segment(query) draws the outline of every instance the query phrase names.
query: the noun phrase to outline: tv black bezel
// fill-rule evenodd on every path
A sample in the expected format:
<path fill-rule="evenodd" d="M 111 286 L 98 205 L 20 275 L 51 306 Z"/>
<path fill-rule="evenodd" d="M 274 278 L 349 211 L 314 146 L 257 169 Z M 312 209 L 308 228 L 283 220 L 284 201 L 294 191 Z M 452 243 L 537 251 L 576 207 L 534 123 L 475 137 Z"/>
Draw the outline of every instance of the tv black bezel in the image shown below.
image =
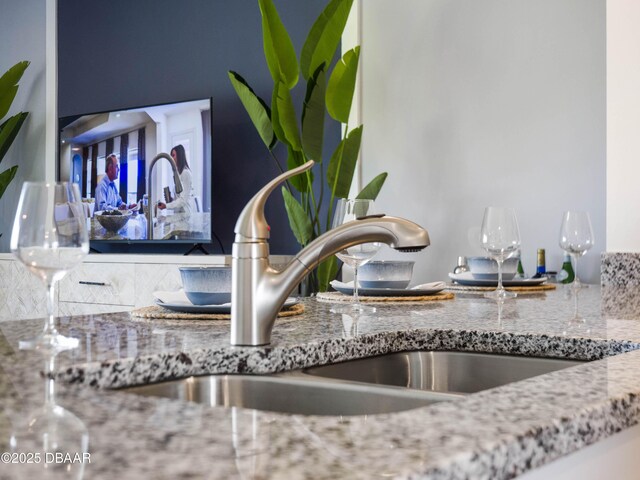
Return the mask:
<path fill-rule="evenodd" d="M 182 254 L 186 255 L 195 251 L 207 254 L 218 253 L 225 253 L 222 245 L 215 232 L 212 216 L 210 223 L 209 239 L 142 239 L 138 240 L 126 239 L 115 240 L 95 239 L 89 239 L 91 253 L 141 253 L 164 254 Z M 61 166 L 60 149 L 62 137 L 62 130 L 72 122 L 84 116 L 132 110 L 199 101 L 209 100 L 210 130 L 210 153 L 211 157 L 210 174 L 208 185 L 210 197 L 213 199 L 213 96 L 197 98 L 131 106 L 112 108 L 106 110 L 80 113 L 80 114 L 58 117 L 57 133 L 58 137 L 56 148 L 56 180 L 61 182 L 60 175 Z M 221 252 L 215 252 L 218 247 Z M 191 247 L 185 251 L 185 247 Z"/>

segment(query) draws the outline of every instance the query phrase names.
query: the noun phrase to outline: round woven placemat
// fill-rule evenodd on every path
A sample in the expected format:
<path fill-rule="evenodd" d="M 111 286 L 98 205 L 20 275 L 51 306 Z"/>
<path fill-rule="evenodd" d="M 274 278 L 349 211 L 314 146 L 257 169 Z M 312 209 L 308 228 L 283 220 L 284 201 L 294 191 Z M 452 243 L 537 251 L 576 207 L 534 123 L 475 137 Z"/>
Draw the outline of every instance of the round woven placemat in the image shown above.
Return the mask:
<path fill-rule="evenodd" d="M 505 290 L 521 293 L 535 293 L 552 290 L 556 290 L 556 285 L 552 284 L 541 284 L 543 285 L 522 286 L 505 287 Z M 496 289 L 496 287 L 473 286 L 469 286 L 454 284 L 447 284 L 446 290 L 449 290 L 463 292 L 481 292 L 492 291 Z"/>
<path fill-rule="evenodd" d="M 447 292 L 442 292 L 433 295 L 413 296 L 395 296 L 391 297 L 373 296 L 359 296 L 360 301 L 364 303 L 404 302 L 424 302 L 454 299 L 454 294 Z M 319 292 L 316 297 L 319 301 L 334 302 L 343 302 L 348 303 L 353 302 L 353 296 L 343 294 L 339 292 Z"/>
<path fill-rule="evenodd" d="M 230 314 L 185 313 L 169 310 L 158 305 L 143 307 L 131 311 L 131 317 L 150 319 L 171 319 L 194 320 L 230 320 Z M 290 317 L 303 314 L 305 310 L 303 303 L 299 303 L 282 309 L 278 314 L 278 318 Z"/>

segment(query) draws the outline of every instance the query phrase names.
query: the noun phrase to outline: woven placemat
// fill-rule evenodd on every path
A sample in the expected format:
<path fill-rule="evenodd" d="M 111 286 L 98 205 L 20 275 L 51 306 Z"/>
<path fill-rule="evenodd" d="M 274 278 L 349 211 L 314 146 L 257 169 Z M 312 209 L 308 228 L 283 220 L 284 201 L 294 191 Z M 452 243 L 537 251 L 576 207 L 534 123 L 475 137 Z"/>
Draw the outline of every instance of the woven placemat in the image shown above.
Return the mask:
<path fill-rule="evenodd" d="M 433 295 L 413 296 L 395 296 L 391 297 L 375 296 L 366 296 L 360 295 L 359 300 L 363 303 L 403 302 L 424 302 L 454 299 L 454 294 L 447 292 L 442 292 Z M 332 302 L 343 302 L 348 303 L 353 302 L 353 296 L 343 294 L 339 292 L 319 292 L 316 297 L 319 301 Z"/>
<path fill-rule="evenodd" d="M 505 290 L 521 293 L 535 293 L 552 290 L 556 290 L 556 285 L 552 284 L 540 284 L 542 285 L 522 286 L 505 287 Z M 496 287 L 473 286 L 469 286 L 454 284 L 447 284 L 446 289 L 447 290 L 462 292 L 483 292 L 496 290 Z"/>
<path fill-rule="evenodd" d="M 136 309 L 130 312 L 132 317 L 151 319 L 171 319 L 194 320 L 230 320 L 230 314 L 185 313 L 170 310 L 157 305 L 153 305 Z M 305 310 L 303 303 L 299 303 L 282 309 L 278 314 L 278 318 L 290 317 L 303 314 Z"/>

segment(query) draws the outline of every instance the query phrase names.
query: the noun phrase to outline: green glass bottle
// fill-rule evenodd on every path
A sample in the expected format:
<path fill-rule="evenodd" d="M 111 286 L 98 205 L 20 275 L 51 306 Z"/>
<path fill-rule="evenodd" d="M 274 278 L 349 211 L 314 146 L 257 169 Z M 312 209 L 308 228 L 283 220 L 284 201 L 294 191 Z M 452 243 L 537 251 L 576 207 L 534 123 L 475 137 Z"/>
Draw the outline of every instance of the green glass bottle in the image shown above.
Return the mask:
<path fill-rule="evenodd" d="M 520 278 L 525 278 L 525 275 L 521 260 L 521 258 L 518 258 L 517 271 L 517 277 Z"/>
<path fill-rule="evenodd" d="M 572 265 L 571 259 L 569 254 L 565 253 L 562 269 L 568 275 L 560 283 L 568 284 L 573 282 L 575 278 L 575 274 Z"/>

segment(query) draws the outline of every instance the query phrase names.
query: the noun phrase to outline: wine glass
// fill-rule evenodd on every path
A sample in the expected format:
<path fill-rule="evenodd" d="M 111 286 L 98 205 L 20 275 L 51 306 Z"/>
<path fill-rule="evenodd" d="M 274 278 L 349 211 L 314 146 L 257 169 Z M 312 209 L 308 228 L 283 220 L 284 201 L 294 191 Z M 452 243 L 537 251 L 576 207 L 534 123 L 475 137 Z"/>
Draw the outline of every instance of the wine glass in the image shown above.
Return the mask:
<path fill-rule="evenodd" d="M 481 230 L 481 243 L 483 248 L 487 251 L 488 255 L 496 261 L 498 265 L 498 282 L 496 290 L 485 294 L 485 297 L 494 299 L 500 301 L 517 297 L 516 293 L 505 290 L 502 284 L 502 265 L 505 259 L 509 258 L 517 253 L 520 247 L 520 237 L 518 225 L 515 212 L 512 208 L 498 207 L 487 207 L 485 210 Z"/>
<path fill-rule="evenodd" d="M 88 252 L 89 246 L 85 215 L 78 186 L 74 184 L 66 183 L 24 182 L 22 189 L 14 222 L 10 245 L 12 253 L 27 267 L 30 272 L 42 280 L 48 290 L 47 303 L 48 317 L 43 331 L 36 337 L 30 340 L 20 342 L 20 349 L 29 349 L 50 350 L 56 352 L 78 347 L 78 339 L 67 337 L 58 333 L 55 323 L 55 283 L 65 276 L 67 272 L 81 262 Z"/>
<path fill-rule="evenodd" d="M 45 354 L 44 387 L 44 404 L 39 408 L 31 413 L 24 422 L 19 422 L 12 432 L 9 441 L 12 452 L 29 455 L 36 455 L 34 462 L 29 465 L 21 465 L 21 472 L 27 478 L 68 479 L 72 478 L 81 479 L 83 475 L 85 463 L 89 463 L 90 459 L 88 451 L 89 434 L 85 423 L 70 411 L 57 404 L 55 400 L 55 365 L 57 352 L 51 349 L 40 351 Z"/>
<path fill-rule="evenodd" d="M 594 244 L 594 239 L 592 227 L 588 212 L 570 211 L 566 211 L 563 216 L 560 232 L 559 243 L 560 247 L 570 255 L 574 263 L 574 275 L 573 288 L 576 289 L 587 287 L 579 281 L 577 269 L 577 261 L 579 257 L 584 255 Z"/>
<path fill-rule="evenodd" d="M 354 279 L 353 302 L 347 309 L 341 309 L 337 308 L 331 311 L 345 313 L 349 311 L 375 311 L 375 308 L 370 307 L 366 307 L 360 304 L 358 293 L 358 267 L 365 264 L 377 253 L 381 246 L 379 242 L 374 242 L 355 245 L 340 251 L 336 255 L 342 262 L 353 268 L 354 272 Z M 335 228 L 343 224 L 375 213 L 374 201 L 362 199 L 339 199 L 336 208 L 333 218 L 332 228 Z"/>

